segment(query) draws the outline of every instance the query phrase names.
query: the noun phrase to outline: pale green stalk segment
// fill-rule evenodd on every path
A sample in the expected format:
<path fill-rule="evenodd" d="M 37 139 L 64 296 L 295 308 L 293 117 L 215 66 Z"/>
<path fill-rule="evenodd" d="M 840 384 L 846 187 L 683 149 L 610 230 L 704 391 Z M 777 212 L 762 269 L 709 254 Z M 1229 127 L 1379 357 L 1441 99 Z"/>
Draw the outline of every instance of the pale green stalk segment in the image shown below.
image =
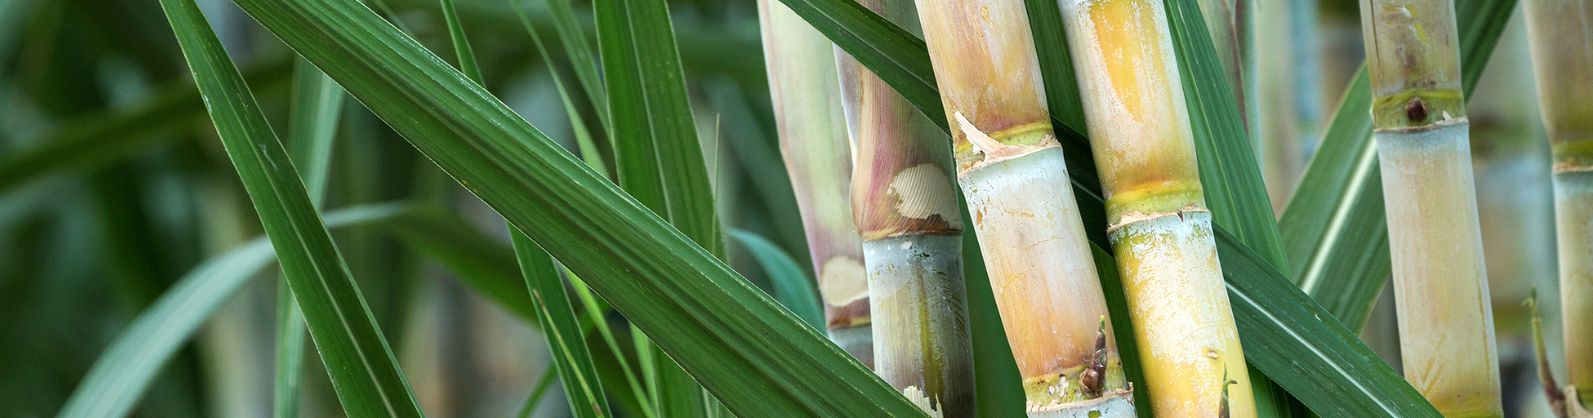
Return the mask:
<path fill-rule="evenodd" d="M 1376 132 L 1387 216 L 1396 303 L 1399 319 L 1401 356 L 1406 379 L 1446 416 L 1502 416 L 1499 394 L 1498 360 L 1482 250 L 1466 130 L 1470 126 L 1462 123 L 1413 132 Z"/>
<path fill-rule="evenodd" d="M 1373 95 L 1372 114 L 1382 179 L 1405 378 L 1445 416 L 1502 416 L 1498 362 L 1468 139 L 1469 124 L 1465 116 L 1461 87 L 1458 33 L 1452 0 L 1362 0 L 1362 23 L 1368 49 L 1368 67 Z"/>
<path fill-rule="evenodd" d="M 833 340 L 866 364 L 872 364 L 873 348 L 869 337 L 868 289 L 861 239 L 853 222 L 850 200 L 852 160 L 845 117 L 841 109 L 840 87 L 833 44 L 783 4 L 769 0 L 759 0 L 759 7 L 766 63 L 780 146 L 801 216 L 808 244 L 810 259 L 824 307 L 825 327 Z"/>
<path fill-rule="evenodd" d="M 1463 117 L 1465 113 L 1464 100 L 1461 95 L 1461 67 L 1453 0 L 1361 0 L 1362 7 L 1361 20 L 1373 96 L 1372 112 L 1374 127 L 1379 129 L 1419 127 Z"/>
<path fill-rule="evenodd" d="M 1528 33 L 1543 119 L 1553 151 L 1560 286 L 1564 326 L 1565 355 L 1567 370 L 1568 393 L 1575 393 L 1584 409 L 1593 408 L 1593 329 L 1593 272 L 1593 3 L 1571 0 L 1528 1 L 1525 7 Z"/>
<path fill-rule="evenodd" d="M 962 274 L 962 237 L 958 235 L 907 235 L 863 242 L 869 277 L 871 312 L 874 316 L 875 371 L 931 416 L 942 417 L 972 417 L 974 413 L 973 364 L 967 324 L 966 298 Z"/>
<path fill-rule="evenodd" d="M 1568 373 L 1568 390 L 1575 391 L 1581 400 L 1583 408 L 1593 409 L 1593 363 L 1593 332 L 1588 329 L 1588 318 L 1593 317 L 1593 173 L 1585 172 L 1555 174 L 1556 203 L 1561 279 L 1561 303 L 1565 325 L 1565 351 Z"/>
<path fill-rule="evenodd" d="M 1377 152 L 1372 140 L 1371 89 L 1366 71 L 1361 71 L 1349 84 L 1331 123 L 1326 127 L 1321 144 L 1281 222 L 1292 271 L 1290 277 L 1352 330 L 1361 330 L 1390 272 L 1388 243 Z M 1516 4 L 1514 0 L 1459 0 L 1456 7 L 1463 63 L 1462 86 L 1467 96 L 1471 95 Z"/>
<path fill-rule="evenodd" d="M 239 74 L 195 4 L 190 0 L 163 0 L 161 4 L 173 28 L 221 138 L 277 252 L 286 278 L 302 308 L 310 331 L 346 411 L 353 415 L 376 414 L 396 416 L 422 416 L 421 412 L 391 352 L 314 208 L 286 151 L 277 140 Z"/>

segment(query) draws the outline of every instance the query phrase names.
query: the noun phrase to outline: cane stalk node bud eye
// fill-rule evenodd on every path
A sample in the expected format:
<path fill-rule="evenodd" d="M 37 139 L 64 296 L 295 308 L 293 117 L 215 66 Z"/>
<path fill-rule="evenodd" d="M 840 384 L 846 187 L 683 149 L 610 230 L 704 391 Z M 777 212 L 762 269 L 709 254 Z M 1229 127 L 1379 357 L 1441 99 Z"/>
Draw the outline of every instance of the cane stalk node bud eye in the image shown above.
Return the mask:
<path fill-rule="evenodd" d="M 1425 120 L 1428 115 L 1427 109 L 1425 104 L 1420 97 L 1414 97 L 1406 104 L 1406 117 L 1413 123 L 1418 123 Z"/>

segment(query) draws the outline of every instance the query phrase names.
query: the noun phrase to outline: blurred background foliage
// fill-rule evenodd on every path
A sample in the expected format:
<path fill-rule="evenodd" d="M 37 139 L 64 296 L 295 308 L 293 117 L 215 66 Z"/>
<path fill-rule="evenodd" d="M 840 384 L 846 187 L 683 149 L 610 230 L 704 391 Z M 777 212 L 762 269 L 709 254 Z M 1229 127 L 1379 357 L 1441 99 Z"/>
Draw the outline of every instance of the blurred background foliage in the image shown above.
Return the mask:
<path fill-rule="evenodd" d="M 0 416 L 47 416 L 56 414 L 109 343 L 185 273 L 263 233 L 213 130 L 166 20 L 152 0 L 0 0 L 0 337 Z M 429 214 L 433 228 L 407 220 L 408 229 L 355 225 L 333 229 L 334 237 L 426 413 L 441 417 L 569 415 L 542 339 L 528 312 L 464 277 L 518 277 L 502 218 L 452 181 L 357 102 L 349 99 L 342 105 L 324 208 L 391 204 Z M 1520 416 L 1548 416 L 1533 371 L 1523 300 L 1534 286 L 1550 295 L 1555 286 L 1548 149 L 1537 113 L 1525 40 L 1518 15 L 1506 32 L 1471 104 L 1473 153 L 1509 410 Z M 802 228 L 775 138 L 754 2 L 739 0 L 673 0 L 670 7 L 693 108 L 725 230 L 765 239 L 786 254 L 807 254 Z M 277 274 L 267 268 L 227 301 L 159 375 L 134 411 L 134 416 L 271 416 Z M 525 31 L 555 40 L 554 21 L 542 0 L 456 0 L 461 21 L 472 42 L 487 87 L 540 130 L 575 150 L 575 135 L 550 70 L 571 81 L 577 76 L 559 42 L 551 42 L 546 63 Z M 1309 14 L 1303 52 L 1318 93 L 1304 101 L 1298 138 L 1302 166 L 1362 58 L 1357 1 L 1321 0 Z M 275 126 L 286 126 L 293 53 L 227 0 L 198 1 Z M 983 412 L 992 416 L 1019 413 L 1022 395 L 1006 377 L 1015 374 L 985 280 L 968 276 Z M 454 53 L 438 2 L 430 0 L 368 0 L 368 4 L 442 57 Z M 337 416 L 342 413 L 318 361 L 305 361 L 302 415 Z M 1398 356 L 1392 311 L 1385 296 L 1362 337 L 1394 365 Z M 770 280 L 742 238 L 727 246 L 732 267 L 767 290 Z M 626 394 L 612 350 L 592 349 L 605 386 Z M 590 131 L 602 135 L 594 105 L 576 93 L 569 97 Z M 1556 298 L 1543 298 L 1551 351 L 1557 345 Z M 578 28 L 593 30 L 590 5 L 577 1 Z M 619 414 L 634 414 L 635 403 L 610 392 Z M 595 320 L 625 328 L 624 318 L 609 311 Z M 614 333 L 625 348 L 631 333 Z"/>

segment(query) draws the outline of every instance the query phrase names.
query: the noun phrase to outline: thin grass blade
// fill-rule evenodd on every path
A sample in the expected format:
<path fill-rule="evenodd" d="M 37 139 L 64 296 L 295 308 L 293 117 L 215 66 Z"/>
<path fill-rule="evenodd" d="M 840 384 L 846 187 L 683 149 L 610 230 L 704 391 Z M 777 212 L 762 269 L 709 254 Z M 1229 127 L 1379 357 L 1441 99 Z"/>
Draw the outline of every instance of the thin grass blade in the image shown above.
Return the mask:
<path fill-rule="evenodd" d="M 265 119 L 240 75 L 193 0 L 162 0 L 161 5 L 169 19 L 220 136 L 272 242 L 288 282 L 305 315 L 310 332 L 346 412 L 355 415 L 422 416 L 419 407 L 397 363 L 308 196 L 290 158 Z"/>
<path fill-rule="evenodd" d="M 1169 0 L 1165 2 L 1184 89 L 1194 135 L 1204 193 L 1215 223 L 1223 226 L 1244 244 L 1255 250 L 1274 266 L 1283 269 L 1287 266 L 1279 231 L 1245 124 L 1244 116 L 1231 86 L 1230 78 L 1218 58 L 1197 2 Z"/>
<path fill-rule="evenodd" d="M 288 146 L 290 157 L 297 166 L 305 167 L 300 173 L 315 207 L 320 208 L 324 201 L 333 143 L 344 94 L 340 88 L 311 64 L 300 59 L 295 61 L 294 76 L 290 106 Z M 276 417 L 283 418 L 297 416 L 299 409 L 299 385 L 302 379 L 302 366 L 306 337 L 303 316 L 285 281 L 278 283 L 277 302 L 277 336 L 275 380 L 273 396 L 273 412 Z"/>
<path fill-rule="evenodd" d="M 608 409 L 607 402 L 582 329 L 551 257 L 521 232 L 512 230 L 513 248 L 536 308 L 536 317 L 548 342 L 553 365 L 561 381 L 573 416 L 583 418 L 612 416 Z"/>

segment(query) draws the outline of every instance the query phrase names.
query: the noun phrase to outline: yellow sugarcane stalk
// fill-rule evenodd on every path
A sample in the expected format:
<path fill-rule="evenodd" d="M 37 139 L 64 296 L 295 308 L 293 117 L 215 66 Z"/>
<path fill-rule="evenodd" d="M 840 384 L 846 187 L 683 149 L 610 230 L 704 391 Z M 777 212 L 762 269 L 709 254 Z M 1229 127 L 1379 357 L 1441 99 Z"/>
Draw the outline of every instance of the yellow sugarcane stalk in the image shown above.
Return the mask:
<path fill-rule="evenodd" d="M 1022 0 L 918 0 L 921 21 L 951 130 L 959 183 L 966 196 L 1006 335 L 1023 380 L 1028 414 L 1037 416 L 1134 416 L 1132 399 L 1106 318 L 1104 298 L 1074 197 L 1062 153 L 1051 126 L 1027 15 Z"/>
<path fill-rule="evenodd" d="M 1200 417 L 1220 416 L 1250 417 L 1256 414 L 1251 385 L 1217 259 L 1210 213 L 1204 205 L 1189 119 L 1164 7 L 1160 0 L 1060 0 L 1090 129 L 1092 150 L 1107 201 L 1109 233 L 1127 298 L 1153 412 L 1159 416 Z"/>

